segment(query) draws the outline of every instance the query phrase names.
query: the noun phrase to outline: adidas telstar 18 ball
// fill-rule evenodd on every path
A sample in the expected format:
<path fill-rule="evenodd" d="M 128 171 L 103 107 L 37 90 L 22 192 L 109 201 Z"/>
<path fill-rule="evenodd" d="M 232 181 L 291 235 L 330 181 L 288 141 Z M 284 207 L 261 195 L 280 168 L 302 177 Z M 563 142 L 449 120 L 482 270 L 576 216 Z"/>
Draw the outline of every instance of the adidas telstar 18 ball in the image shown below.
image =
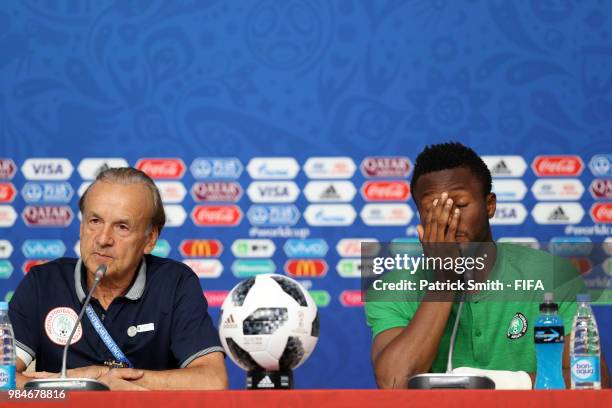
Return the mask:
<path fill-rule="evenodd" d="M 274 274 L 263 274 L 243 281 L 234 287 L 223 303 L 220 316 L 219 331 L 221 342 L 228 355 L 238 366 L 248 371 L 260 369 L 269 371 L 290 370 L 299 366 L 309 357 L 316 345 L 319 335 L 319 319 L 316 305 L 307 291 L 296 281 L 285 276 Z"/>

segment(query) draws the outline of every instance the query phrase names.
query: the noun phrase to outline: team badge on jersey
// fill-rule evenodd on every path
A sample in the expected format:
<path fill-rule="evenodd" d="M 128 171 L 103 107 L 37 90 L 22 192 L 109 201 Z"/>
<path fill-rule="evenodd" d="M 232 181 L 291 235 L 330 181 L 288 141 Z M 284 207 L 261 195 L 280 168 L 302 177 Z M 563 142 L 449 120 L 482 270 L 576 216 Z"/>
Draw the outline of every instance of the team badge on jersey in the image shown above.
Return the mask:
<path fill-rule="evenodd" d="M 517 312 L 513 317 L 511 321 L 507 330 L 507 337 L 512 340 L 517 339 L 525 335 L 527 331 L 528 327 L 528 323 L 526 318 L 524 314 Z"/>
<path fill-rule="evenodd" d="M 44 324 L 46 334 L 53 343 L 62 346 L 66 345 L 71 332 L 78 318 L 78 316 L 74 310 L 68 307 L 60 307 L 52 309 L 47 315 Z M 81 324 L 80 323 L 72 339 L 71 344 L 78 342 L 82 337 L 83 333 Z"/>

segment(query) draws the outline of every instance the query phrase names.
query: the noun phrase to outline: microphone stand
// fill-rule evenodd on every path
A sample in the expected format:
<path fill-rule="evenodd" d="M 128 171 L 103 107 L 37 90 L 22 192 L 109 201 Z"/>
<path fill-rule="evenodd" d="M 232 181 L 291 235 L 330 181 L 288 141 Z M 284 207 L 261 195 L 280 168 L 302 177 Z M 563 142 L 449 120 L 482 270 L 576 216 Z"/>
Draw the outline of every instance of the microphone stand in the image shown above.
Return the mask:
<path fill-rule="evenodd" d="M 58 389 L 70 391 L 109 391 L 108 386 L 96 380 L 87 378 L 67 378 L 67 354 L 73 337 L 78 327 L 82 320 L 85 311 L 90 302 L 92 296 L 101 279 L 105 276 L 107 269 L 107 265 L 101 265 L 96 269 L 94 283 L 88 294 L 79 314 L 76 322 L 72 330 L 64 347 L 62 361 L 61 373 L 59 378 L 33 379 L 24 384 L 24 389 L 40 389 L 49 390 Z"/>
<path fill-rule="evenodd" d="M 462 291 L 449 344 L 449 349 L 447 367 L 446 373 L 430 373 L 415 375 L 408 380 L 408 388 L 413 389 L 495 389 L 495 383 L 489 377 L 478 375 L 456 374 L 452 374 L 452 361 L 457 333 L 465 296 L 465 292 Z"/>

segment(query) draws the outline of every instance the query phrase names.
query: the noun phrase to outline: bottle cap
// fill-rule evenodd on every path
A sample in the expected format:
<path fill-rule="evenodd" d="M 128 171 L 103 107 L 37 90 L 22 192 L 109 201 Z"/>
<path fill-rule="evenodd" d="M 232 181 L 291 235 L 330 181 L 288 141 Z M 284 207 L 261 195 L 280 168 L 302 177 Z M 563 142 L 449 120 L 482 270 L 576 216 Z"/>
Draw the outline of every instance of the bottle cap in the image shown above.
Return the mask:
<path fill-rule="evenodd" d="M 548 292 L 544 294 L 544 301 L 539 306 L 539 310 L 542 312 L 553 313 L 558 311 L 558 306 L 557 304 L 553 302 L 553 293 L 549 292 Z"/>
<path fill-rule="evenodd" d="M 0 303 L 0 311 L 8 311 L 8 302 L 3 302 L 5 301 L 1 302 Z"/>
<path fill-rule="evenodd" d="M 577 302 L 590 302 L 591 300 L 591 298 L 589 294 L 578 294 L 577 297 Z"/>

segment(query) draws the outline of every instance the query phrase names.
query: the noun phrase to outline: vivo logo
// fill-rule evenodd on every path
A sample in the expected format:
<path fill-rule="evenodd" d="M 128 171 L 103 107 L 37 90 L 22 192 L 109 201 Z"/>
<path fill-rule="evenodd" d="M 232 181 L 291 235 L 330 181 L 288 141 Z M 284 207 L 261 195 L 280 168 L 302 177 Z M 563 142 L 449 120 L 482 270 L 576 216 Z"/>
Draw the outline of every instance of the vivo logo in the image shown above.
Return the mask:
<path fill-rule="evenodd" d="M 356 213 L 353 207 L 349 204 L 312 204 L 307 207 L 304 213 L 304 217 L 307 223 L 312 226 L 345 226 L 352 225 L 356 217 Z"/>
<path fill-rule="evenodd" d="M 252 202 L 259 203 L 269 202 L 272 203 L 290 203 L 296 201 L 297 197 L 299 196 L 300 190 L 294 182 L 290 181 L 282 182 L 258 181 L 251 183 L 247 190 L 247 194 Z"/>
<path fill-rule="evenodd" d="M 299 171 L 299 166 L 296 160 L 290 157 L 258 157 L 250 160 L 247 166 L 247 170 L 252 179 L 293 179 Z"/>
<path fill-rule="evenodd" d="M 69 182 L 28 182 L 22 187 L 21 194 L 24 200 L 29 203 L 68 203 L 74 194 L 74 190 Z"/>
<path fill-rule="evenodd" d="M 37 159 L 27 159 L 22 166 L 21 170 L 27 180 L 67 180 L 74 170 L 70 160 L 63 158 L 41 158 Z"/>
<path fill-rule="evenodd" d="M 35 259 L 48 259 L 59 258 L 63 256 L 66 250 L 64 243 L 58 239 L 27 239 L 22 246 L 22 252 L 26 258 Z"/>
<path fill-rule="evenodd" d="M 288 239 L 283 248 L 287 256 L 291 258 L 324 258 L 328 251 L 328 245 L 324 239 L 312 238 L 310 239 Z"/>

